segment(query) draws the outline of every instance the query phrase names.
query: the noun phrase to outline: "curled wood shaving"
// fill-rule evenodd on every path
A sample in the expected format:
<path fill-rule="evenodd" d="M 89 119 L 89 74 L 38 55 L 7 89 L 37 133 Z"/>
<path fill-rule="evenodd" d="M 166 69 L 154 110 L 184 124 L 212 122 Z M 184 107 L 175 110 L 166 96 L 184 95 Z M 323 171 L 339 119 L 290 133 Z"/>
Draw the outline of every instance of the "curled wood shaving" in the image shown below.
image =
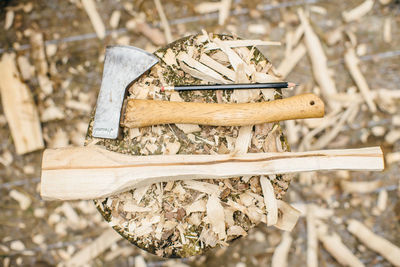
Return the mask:
<path fill-rule="evenodd" d="M 221 6 L 222 2 L 201 2 L 201 3 L 196 5 L 194 8 L 195 12 L 202 14 L 214 12 L 219 11 Z"/>
<path fill-rule="evenodd" d="M 400 248 L 396 246 L 387 240 L 382 237 L 375 234 L 363 224 L 357 220 L 351 219 L 349 223 L 347 228 L 349 232 L 356 236 L 363 244 L 380 254 L 395 266 L 400 266 Z"/>
<path fill-rule="evenodd" d="M 301 212 L 289 204 L 281 200 L 277 200 L 277 204 L 279 212 L 278 217 L 277 224 L 273 225 L 279 229 L 286 231 L 290 231 L 293 229 L 297 222 L 301 214 Z"/>
<path fill-rule="evenodd" d="M 358 66 L 359 60 L 355 53 L 354 49 L 353 48 L 349 48 L 346 52 L 344 58 L 346 66 L 349 70 L 351 75 L 365 100 L 371 112 L 375 113 L 377 110 L 376 106 L 373 100 L 373 97 L 369 88 L 368 84 L 365 79 Z"/>
<path fill-rule="evenodd" d="M 276 248 L 272 257 L 272 261 L 271 266 L 274 267 L 286 267 L 287 265 L 287 259 L 289 251 L 293 240 L 289 232 L 284 232 L 282 236 L 282 240 L 280 243 Z"/>
<path fill-rule="evenodd" d="M 246 74 L 250 76 L 255 70 L 254 66 L 250 66 L 245 63 L 240 57 L 237 53 L 236 53 L 227 45 L 222 41 L 216 38 L 213 40 L 216 45 L 218 45 L 221 50 L 228 56 L 230 63 L 236 72 L 240 64 L 243 64 Z"/>
<path fill-rule="evenodd" d="M 280 46 L 281 42 L 272 41 L 252 40 L 224 40 L 226 41 L 221 41 L 221 44 L 227 47 L 233 48 L 236 47 L 241 47 L 262 46 Z M 210 43 L 205 46 L 205 51 L 219 49 L 221 49 L 221 45 L 216 43 L 214 38 L 214 43 Z"/>
<path fill-rule="evenodd" d="M 224 25 L 227 18 L 228 18 L 231 6 L 232 0 L 221 0 L 219 9 L 219 13 L 218 24 L 220 25 Z"/>
<path fill-rule="evenodd" d="M 340 184 L 343 191 L 344 191 L 348 193 L 370 193 L 381 187 L 382 187 L 383 183 L 382 180 L 368 181 L 354 182 L 342 180 Z"/>
<path fill-rule="evenodd" d="M 207 182 L 195 181 L 191 180 L 189 181 L 185 181 L 184 184 L 185 187 L 188 188 L 201 192 L 211 195 L 213 194 L 218 195 L 219 195 L 221 191 L 219 187 L 217 185 L 208 183 Z"/>
<path fill-rule="evenodd" d="M 104 39 L 106 32 L 105 27 L 97 10 L 96 7 L 94 0 L 81 0 L 82 4 L 87 14 L 88 15 L 94 29 L 98 38 L 100 39 Z"/>
<path fill-rule="evenodd" d="M 22 210 L 25 210 L 30 207 L 30 206 L 32 202 L 30 198 L 24 194 L 16 190 L 11 190 L 9 194 L 10 197 L 17 201 L 19 205 Z"/>
<path fill-rule="evenodd" d="M 307 18 L 302 9 L 298 9 L 298 15 L 300 19 L 302 25 L 304 29 L 305 41 L 306 45 L 312 64 L 313 73 L 315 78 L 321 89 L 322 94 L 329 105 L 333 109 L 340 109 L 340 104 L 330 101 L 330 95 L 337 93 L 336 87 L 334 81 L 330 75 L 329 70 L 327 66 L 327 59 L 323 50 L 322 45 L 319 39 L 313 30 Z"/>
<path fill-rule="evenodd" d="M 307 213 L 306 217 L 307 221 L 307 266 L 312 267 L 317 267 L 318 265 L 318 242 L 316 229 L 315 218 L 315 206 L 314 204 L 311 204 L 307 205 Z"/>
<path fill-rule="evenodd" d="M 300 60 L 305 54 L 306 52 L 306 47 L 301 42 L 297 47 L 290 52 L 283 60 L 277 68 L 277 72 L 282 75 L 282 78 L 286 77 L 294 68 Z"/>
<path fill-rule="evenodd" d="M 363 3 L 351 10 L 342 12 L 342 16 L 345 22 L 350 22 L 356 20 L 358 20 L 365 15 L 372 9 L 374 2 L 373 0 L 367 0 L 363 2 Z"/>
<path fill-rule="evenodd" d="M 212 194 L 209 198 L 206 205 L 207 215 L 209 221 L 212 227 L 212 230 L 218 235 L 219 239 L 226 239 L 225 224 L 224 208 L 223 208 L 217 195 L 216 194 Z"/>
<path fill-rule="evenodd" d="M 317 230 L 318 238 L 326 249 L 341 265 L 345 266 L 360 267 L 364 266 L 364 264 L 345 246 L 341 240 L 340 236 L 333 232 L 328 233 L 327 226 L 320 221 L 316 224 L 318 225 Z"/>
<path fill-rule="evenodd" d="M 264 201 L 267 213 L 267 225 L 269 226 L 274 225 L 277 223 L 278 219 L 278 215 L 277 200 L 276 201 L 274 190 L 270 181 L 267 177 L 263 176 L 260 177 L 260 182 L 264 198 Z"/>
<path fill-rule="evenodd" d="M 199 61 L 205 65 L 213 69 L 221 74 L 225 76 L 232 81 L 235 81 L 236 76 L 234 71 L 226 67 L 204 53 L 202 53 L 200 57 Z"/>
<path fill-rule="evenodd" d="M 193 68 L 196 69 L 201 72 L 205 75 L 209 76 L 220 83 L 226 84 L 231 83 L 231 82 L 225 79 L 219 74 L 210 68 L 203 64 L 190 57 L 187 53 L 183 52 L 181 52 L 177 55 L 178 60 L 182 61 L 188 65 L 188 66 Z"/>
<path fill-rule="evenodd" d="M 227 231 L 227 235 L 232 236 L 247 236 L 247 232 L 241 227 L 237 225 L 234 225 L 230 227 L 229 228 Z"/>

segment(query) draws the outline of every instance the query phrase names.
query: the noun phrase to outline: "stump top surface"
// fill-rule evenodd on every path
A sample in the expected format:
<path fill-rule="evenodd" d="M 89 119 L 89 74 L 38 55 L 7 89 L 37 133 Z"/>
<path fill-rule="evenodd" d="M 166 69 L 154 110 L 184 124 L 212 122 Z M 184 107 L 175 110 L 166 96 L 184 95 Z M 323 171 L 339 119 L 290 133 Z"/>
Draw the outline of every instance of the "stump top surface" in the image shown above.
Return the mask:
<path fill-rule="evenodd" d="M 123 193 L 117 196 L 95 201 L 97 208 L 108 223 L 125 238 L 142 249 L 162 257 L 187 257 L 204 253 L 209 248 L 224 245 L 244 235 L 257 224 L 266 220 L 265 206 L 258 176 L 227 179 L 203 180 L 161 183 Z M 208 83 L 192 76 L 200 75 L 193 68 L 178 59 L 179 53 L 185 52 L 197 61 L 204 53 L 226 67 L 234 71 L 227 56 L 220 49 L 208 50 L 207 45 L 212 38 L 224 40 L 232 39 L 231 36 L 214 35 L 210 34 L 187 37 L 174 42 L 154 53 L 160 58 L 160 63 L 156 65 L 147 73 L 138 79 L 129 89 L 128 98 L 217 103 L 266 101 L 280 98 L 280 92 L 275 90 L 217 91 L 161 92 L 160 85 L 193 84 Z M 219 127 L 196 125 L 161 125 L 132 129 L 123 128 L 121 139 L 111 140 L 90 137 L 93 121 L 91 121 L 85 145 L 101 145 L 112 151 L 134 155 L 173 154 L 224 154 L 231 153 L 243 145 L 239 135 L 242 139 L 241 127 Z M 248 152 L 289 151 L 287 143 L 278 123 L 256 125 L 251 128 L 250 143 L 244 144 L 245 148 Z M 231 48 L 249 66 L 253 66 L 257 72 L 275 76 L 272 66 L 268 61 L 255 47 Z M 283 175 L 269 177 L 275 192 L 275 197 L 280 200 L 290 183 L 290 177 Z M 220 219 L 224 221 L 224 233 L 213 224 L 216 209 L 218 213 L 222 207 L 223 212 Z M 243 82 L 246 78 L 255 83 L 253 76 L 249 77 L 243 72 L 243 66 L 236 70 L 236 82 Z"/>

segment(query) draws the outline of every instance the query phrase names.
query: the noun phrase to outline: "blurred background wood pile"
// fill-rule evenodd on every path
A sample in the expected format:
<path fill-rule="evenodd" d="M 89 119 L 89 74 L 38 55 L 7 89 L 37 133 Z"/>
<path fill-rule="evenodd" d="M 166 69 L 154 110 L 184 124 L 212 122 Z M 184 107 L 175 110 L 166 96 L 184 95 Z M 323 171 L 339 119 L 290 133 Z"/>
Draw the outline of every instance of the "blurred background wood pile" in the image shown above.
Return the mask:
<path fill-rule="evenodd" d="M 0 216 L 0 266 L 44 266 L 80 264 L 90 266 L 235 266 L 341 266 L 383 266 L 400 265 L 400 199 L 399 183 L 400 159 L 400 26 L 400 2 L 396 0 L 368 0 L 334 1 L 315 0 L 269 1 L 225 0 L 213 2 L 168 0 L 163 1 L 58 0 L 54 1 L 1 1 L 0 6 L 0 91 L 1 95 L 0 122 L 0 193 L 2 197 Z M 295 90 L 287 92 L 285 96 L 308 92 L 319 94 L 328 106 L 325 118 L 285 122 L 286 135 L 293 151 L 332 148 L 349 148 L 380 144 L 386 155 L 386 170 L 381 173 L 360 172 L 302 173 L 293 180 L 284 200 L 302 211 L 303 216 L 291 234 L 261 225 L 229 247 L 215 250 L 203 256 L 181 260 L 164 260 L 140 250 L 118 236 L 103 220 L 91 201 L 67 202 L 42 202 L 38 194 L 41 156 L 40 149 L 83 144 L 91 112 L 95 104 L 100 85 L 105 46 L 114 44 L 133 45 L 152 52 L 174 40 L 190 34 L 201 33 L 202 28 L 209 32 L 233 34 L 243 38 L 282 42 L 281 46 L 258 47 L 286 80 L 300 84 Z"/>

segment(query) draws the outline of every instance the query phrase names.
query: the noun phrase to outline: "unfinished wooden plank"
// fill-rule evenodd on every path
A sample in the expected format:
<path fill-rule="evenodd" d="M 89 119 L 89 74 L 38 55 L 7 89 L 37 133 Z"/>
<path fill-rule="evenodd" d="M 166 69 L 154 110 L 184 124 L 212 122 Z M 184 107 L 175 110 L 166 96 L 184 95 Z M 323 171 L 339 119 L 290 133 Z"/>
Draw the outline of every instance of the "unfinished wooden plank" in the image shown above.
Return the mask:
<path fill-rule="evenodd" d="M 370 90 L 367 81 L 366 81 L 364 76 L 358 66 L 359 62 L 359 60 L 355 53 L 354 48 L 349 48 L 346 52 L 344 58 L 346 67 L 347 67 L 350 73 L 361 93 L 371 112 L 375 113 L 377 110 L 376 106 L 373 100 L 373 95 Z"/>
<path fill-rule="evenodd" d="M 93 241 L 87 246 L 81 250 L 79 250 L 76 254 L 72 256 L 72 258 L 62 264 L 64 266 L 80 266 L 86 264 L 98 256 L 106 250 L 112 245 L 122 239 L 122 238 L 114 229 L 110 228 L 105 231 L 97 238 Z"/>
<path fill-rule="evenodd" d="M 100 39 L 104 39 L 106 32 L 106 30 L 103 22 L 96 8 L 96 4 L 95 4 L 94 0 L 82 0 L 82 4 L 92 24 L 98 38 Z"/>
<path fill-rule="evenodd" d="M 372 9 L 374 2 L 374 0 L 367 0 L 363 2 L 363 3 L 356 7 L 348 11 L 346 11 L 342 12 L 342 16 L 345 22 L 349 22 L 353 21 L 358 20 L 365 15 Z"/>
<path fill-rule="evenodd" d="M 351 219 L 349 223 L 347 228 L 349 232 L 356 236 L 364 245 L 380 254 L 395 266 L 400 266 L 400 248 L 396 246 L 392 243 L 380 236 L 375 234 L 368 228 L 363 224 L 357 220 Z"/>
<path fill-rule="evenodd" d="M 267 175 L 318 170 L 337 170 L 341 169 L 356 170 L 383 170 L 383 154 L 379 147 L 374 147 L 358 149 L 336 150 L 329 150 L 302 152 L 250 153 L 239 155 L 172 155 L 132 156 L 109 151 L 92 145 L 91 147 L 85 147 L 54 149 L 49 149 L 44 152 L 42 164 L 41 187 L 41 194 L 43 198 L 48 200 L 87 199 L 101 198 L 145 185 L 160 182 L 166 182 L 176 180 L 188 180 L 210 178 L 225 178 L 241 176 Z"/>
<path fill-rule="evenodd" d="M 305 41 L 307 49 L 309 55 L 311 60 L 314 77 L 321 89 L 322 94 L 332 109 L 340 109 L 340 104 L 336 102 L 330 101 L 330 96 L 337 93 L 337 90 L 334 81 L 331 76 L 327 64 L 327 59 L 322 47 L 322 45 L 319 39 L 313 30 L 303 10 L 299 8 L 298 13 L 302 25 L 304 29 Z"/>
<path fill-rule="evenodd" d="M 3 108 L 6 117 L 8 122 L 16 150 L 17 154 L 23 154 L 44 148 L 44 145 L 39 117 L 36 107 L 29 89 L 21 80 L 16 65 L 14 53 L 4 53 L 0 62 L 0 90 Z"/>

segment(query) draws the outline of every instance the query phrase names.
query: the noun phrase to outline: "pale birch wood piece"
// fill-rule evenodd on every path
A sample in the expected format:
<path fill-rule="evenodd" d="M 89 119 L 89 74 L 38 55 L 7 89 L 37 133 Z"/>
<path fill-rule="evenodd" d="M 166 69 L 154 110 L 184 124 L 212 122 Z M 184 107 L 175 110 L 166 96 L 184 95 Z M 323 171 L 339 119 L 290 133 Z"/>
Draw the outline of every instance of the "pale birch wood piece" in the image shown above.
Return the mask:
<path fill-rule="evenodd" d="M 243 126 L 294 119 L 322 117 L 324 113 L 323 101 L 313 94 L 305 94 L 267 102 L 251 103 L 225 104 L 163 101 L 145 100 L 129 99 L 127 104 L 123 126 L 131 128 L 141 127 L 159 124 L 175 123 L 194 124 L 221 126 Z"/>
<path fill-rule="evenodd" d="M 232 0 L 221 0 L 221 4 L 219 8 L 219 11 L 218 24 L 222 26 L 223 24 L 224 26 L 225 22 L 229 15 L 231 6 Z"/>
<path fill-rule="evenodd" d="M 228 80 L 224 79 L 221 75 L 207 66 L 190 57 L 187 53 L 183 52 L 180 52 L 177 57 L 178 60 L 182 61 L 188 65 L 190 67 L 194 68 L 203 73 L 211 77 L 216 80 L 220 83 L 226 84 L 233 83 Z"/>
<path fill-rule="evenodd" d="M 219 197 L 215 194 L 212 194 L 209 198 L 206 205 L 207 215 L 208 219 L 210 222 L 213 232 L 214 232 L 218 235 L 219 239 L 225 239 L 226 237 L 225 221 L 224 210 L 223 206 L 221 205 Z"/>
<path fill-rule="evenodd" d="M 161 23 L 163 27 L 166 39 L 168 43 L 172 43 L 173 41 L 173 40 L 170 27 L 166 16 L 165 14 L 160 0 L 154 0 L 155 5 L 161 21 Z"/>
<path fill-rule="evenodd" d="M 1 57 L 0 66 L 0 90 L 3 109 L 9 126 L 16 150 L 16 153 L 20 155 L 44 148 L 44 144 L 38 112 L 29 89 L 21 80 L 16 65 L 14 53 L 6 53 Z"/>
<path fill-rule="evenodd" d="M 307 267 L 318 267 L 318 242 L 316 226 L 315 217 L 315 209 L 314 204 L 310 204 L 308 205 L 307 206 L 306 212 L 307 228 Z"/>
<path fill-rule="evenodd" d="M 344 266 L 357 267 L 361 267 L 365 266 L 342 242 L 340 236 L 333 232 L 328 233 L 326 225 L 319 221 L 317 230 L 318 238 L 324 247 L 340 264 Z"/>
<path fill-rule="evenodd" d="M 372 9 L 374 2 L 374 0 L 367 0 L 363 2 L 363 3 L 356 7 L 348 11 L 344 11 L 342 12 L 342 16 L 345 22 L 350 22 L 356 20 L 358 20 L 365 15 Z"/>
<path fill-rule="evenodd" d="M 396 246 L 392 243 L 378 235 L 374 233 L 368 228 L 363 224 L 357 220 L 351 219 L 349 223 L 347 228 L 349 232 L 355 236 L 365 245 L 369 248 L 380 254 L 392 264 L 395 266 L 400 266 L 400 248 Z"/>
<path fill-rule="evenodd" d="M 223 40 L 225 41 L 220 41 L 223 45 L 232 48 L 238 47 L 265 46 L 280 46 L 281 42 L 272 41 L 254 40 Z M 206 45 L 205 46 L 205 51 L 218 49 L 222 48 L 219 46 L 221 45 L 214 42 L 215 43 L 210 43 Z"/>
<path fill-rule="evenodd" d="M 92 260 L 109 248 L 112 245 L 122 239 L 122 238 L 114 229 L 110 228 L 110 229 L 105 230 L 103 234 L 102 234 L 89 244 L 89 245 L 82 249 L 72 256 L 72 258 L 62 264 L 62 266 L 79 266 L 84 265 Z"/>
<path fill-rule="evenodd" d="M 335 150 L 328 150 L 304 152 L 248 153 L 243 155 L 168 155 L 144 156 L 132 156 L 109 151 L 95 146 L 80 148 L 46 149 L 43 155 L 41 182 L 41 195 L 45 200 L 91 199 L 102 198 L 135 188 L 159 182 L 166 182 L 176 180 L 187 180 L 211 178 L 225 178 L 241 176 L 267 175 L 319 170 L 383 170 L 383 154 L 379 147 L 374 147 L 359 149 Z"/>
<path fill-rule="evenodd" d="M 200 57 L 199 61 L 205 65 L 213 69 L 221 74 L 225 76 L 232 81 L 235 81 L 236 76 L 234 71 L 226 67 L 204 53 L 202 53 Z"/>
<path fill-rule="evenodd" d="M 347 67 L 350 73 L 361 93 L 371 112 L 375 113 L 377 110 L 376 106 L 373 100 L 373 95 L 371 92 L 367 82 L 364 76 L 358 66 L 359 60 L 355 53 L 354 49 L 353 48 L 349 48 L 346 52 L 344 58 L 346 67 Z"/>
<path fill-rule="evenodd" d="M 306 47 L 301 42 L 297 47 L 292 50 L 291 51 L 288 56 L 286 56 L 277 68 L 277 72 L 282 75 L 282 78 L 286 77 L 294 68 L 300 60 L 305 54 L 306 52 Z"/>
<path fill-rule="evenodd" d="M 287 259 L 290 249 L 293 240 L 289 232 L 284 232 L 282 236 L 282 240 L 280 243 L 276 248 L 272 257 L 272 261 L 271 266 L 274 267 L 286 267 L 287 265 Z"/>
<path fill-rule="evenodd" d="M 213 40 L 216 45 L 227 55 L 230 62 L 234 70 L 237 71 L 238 68 L 240 64 L 243 64 L 245 69 L 246 74 L 250 76 L 251 75 L 255 72 L 255 70 L 254 66 L 250 66 L 246 64 L 240 56 L 225 43 L 217 38 Z"/>
<path fill-rule="evenodd" d="M 94 0 L 81 0 L 82 4 L 87 14 L 88 15 L 94 29 L 98 38 L 103 40 L 106 34 L 106 30 L 103 22 L 96 8 L 96 4 L 95 4 Z"/>
<path fill-rule="evenodd" d="M 260 184 L 262 189 L 265 207 L 266 207 L 267 217 L 267 226 L 271 226 L 276 224 L 278 220 L 278 212 L 277 201 L 275 197 L 275 192 L 270 180 L 266 177 L 261 175 L 260 180 Z"/>
<path fill-rule="evenodd" d="M 337 90 L 334 81 L 330 75 L 329 70 L 327 64 L 327 59 L 322 47 L 322 45 L 319 39 L 313 30 L 307 18 L 302 9 L 298 9 L 298 14 L 302 25 L 304 29 L 305 41 L 307 49 L 309 55 L 311 60 L 314 77 L 321 89 L 321 93 L 327 101 L 329 105 L 333 109 L 340 109 L 340 104 L 329 100 L 331 95 L 337 93 Z"/>

